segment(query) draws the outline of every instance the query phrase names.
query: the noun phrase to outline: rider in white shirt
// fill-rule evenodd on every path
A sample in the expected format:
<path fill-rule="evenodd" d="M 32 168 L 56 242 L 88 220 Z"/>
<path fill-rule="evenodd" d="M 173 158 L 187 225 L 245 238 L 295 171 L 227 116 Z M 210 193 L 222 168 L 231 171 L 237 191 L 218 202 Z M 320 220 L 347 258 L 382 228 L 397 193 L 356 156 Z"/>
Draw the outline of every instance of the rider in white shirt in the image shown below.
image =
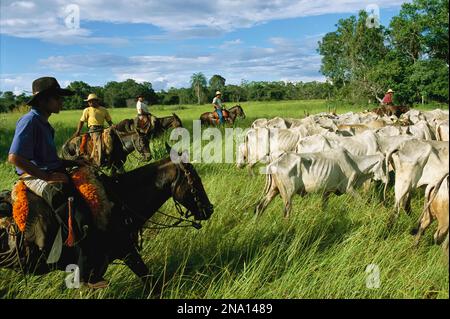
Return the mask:
<path fill-rule="evenodd" d="M 144 102 L 144 97 L 142 96 L 138 96 L 138 99 L 136 105 L 137 112 L 140 119 L 145 115 L 150 115 L 150 113 L 148 109 L 148 105 L 145 103 Z"/>

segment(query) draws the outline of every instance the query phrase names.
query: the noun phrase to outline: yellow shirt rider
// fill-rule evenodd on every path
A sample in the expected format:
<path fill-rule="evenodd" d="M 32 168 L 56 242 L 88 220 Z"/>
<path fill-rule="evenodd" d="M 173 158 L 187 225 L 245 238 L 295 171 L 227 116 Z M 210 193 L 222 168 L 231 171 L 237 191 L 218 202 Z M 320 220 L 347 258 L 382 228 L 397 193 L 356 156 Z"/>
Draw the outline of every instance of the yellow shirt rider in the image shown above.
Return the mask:
<path fill-rule="evenodd" d="M 90 105 L 84 109 L 79 123 L 76 131 L 75 136 L 79 136 L 82 128 L 87 121 L 88 130 L 93 142 L 93 147 L 91 155 L 91 159 L 93 159 L 96 165 L 101 166 L 102 160 L 102 138 L 101 138 L 104 126 L 105 121 L 111 126 L 113 123 L 110 115 L 106 108 L 102 107 L 99 103 L 99 99 L 96 94 L 91 93 L 85 101 Z"/>

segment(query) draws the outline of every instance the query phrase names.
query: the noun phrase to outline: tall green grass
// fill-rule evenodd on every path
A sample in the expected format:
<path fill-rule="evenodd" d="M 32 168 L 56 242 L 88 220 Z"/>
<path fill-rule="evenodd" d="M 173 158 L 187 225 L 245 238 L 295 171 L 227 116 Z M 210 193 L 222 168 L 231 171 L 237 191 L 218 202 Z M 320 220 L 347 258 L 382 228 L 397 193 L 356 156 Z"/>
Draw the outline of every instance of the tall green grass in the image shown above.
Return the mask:
<path fill-rule="evenodd" d="M 239 170 L 232 164 L 195 164 L 209 197 L 215 208 L 214 214 L 201 230 L 185 228 L 155 231 L 150 229 L 144 233 L 145 239 L 142 254 L 153 275 L 164 283 L 162 298 L 448 298 L 448 265 L 443 256 L 441 248 L 432 244 L 432 234 L 436 227 L 432 225 L 418 247 L 414 249 L 409 231 L 415 223 L 421 210 L 423 197 L 419 191 L 413 198 L 413 216 L 402 214 L 394 228 L 389 230 L 386 225 L 393 207 L 380 205 L 372 188 L 359 201 L 347 195 L 331 197 L 326 209 L 322 209 L 320 195 L 312 194 L 295 198 L 291 216 L 287 221 L 282 218 L 282 202 L 279 197 L 274 200 L 263 215 L 255 219 L 252 209 L 261 196 L 265 180 L 263 175 L 249 176 L 246 170 Z M 140 282 L 128 268 L 119 263 L 110 266 L 106 277 L 111 283 L 109 288 L 99 291 L 82 289 L 68 290 L 64 284 L 65 272 L 56 272 L 43 276 L 25 276 L 8 270 L 0 270 L 0 297 L 9 298 L 142 298 L 142 287 Z M 242 103 L 248 117 L 237 125 L 246 128 L 256 118 L 277 116 L 302 117 L 305 109 L 311 114 L 327 110 L 325 101 L 292 101 L 272 103 Z M 11 187 L 15 179 L 13 168 L 5 162 L 18 114 L 0 115 L 0 190 Z M 56 130 L 58 147 L 74 132 L 81 111 L 66 111 L 50 118 Z M 211 107 L 203 105 L 174 110 L 170 107 L 154 107 L 156 116 L 165 116 L 174 111 L 181 117 L 184 125 L 190 129 L 193 120 Z M 365 270 L 368 264 L 377 264 L 380 270 L 380 287 L 372 290 L 366 287 L 367 274 Z M 135 115 L 133 109 L 112 109 L 111 113 L 115 121 Z M 151 145 L 157 157 L 165 156 L 163 140 L 157 140 Z M 357 107 L 339 106 L 337 112 L 360 111 Z M 142 164 L 131 158 L 125 168 L 129 170 Z M 161 210 L 174 213 L 173 205 L 169 201 Z"/>

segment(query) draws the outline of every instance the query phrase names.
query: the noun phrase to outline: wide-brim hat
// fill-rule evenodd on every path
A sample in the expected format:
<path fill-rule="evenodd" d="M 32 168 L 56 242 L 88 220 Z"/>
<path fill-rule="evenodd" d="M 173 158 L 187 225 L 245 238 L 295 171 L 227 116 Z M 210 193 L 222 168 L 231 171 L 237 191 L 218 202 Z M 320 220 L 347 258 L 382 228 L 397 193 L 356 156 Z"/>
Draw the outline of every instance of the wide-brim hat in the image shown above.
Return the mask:
<path fill-rule="evenodd" d="M 29 105 L 33 105 L 36 101 L 39 96 L 48 95 L 69 96 L 74 95 L 73 91 L 66 89 L 62 89 L 57 81 L 54 77 L 42 77 L 33 81 L 32 86 L 32 92 L 33 96 L 31 98 L 27 103 Z"/>
<path fill-rule="evenodd" d="M 216 95 L 221 95 L 221 92 L 220 91 L 216 91 L 215 95 L 218 96 Z"/>
<path fill-rule="evenodd" d="M 394 91 L 392 89 L 388 89 L 387 93 L 394 93 Z"/>
<path fill-rule="evenodd" d="M 92 100 L 99 100 L 98 96 L 96 94 L 92 93 L 90 94 L 89 94 L 87 99 L 86 99 L 83 101 L 88 102 Z"/>

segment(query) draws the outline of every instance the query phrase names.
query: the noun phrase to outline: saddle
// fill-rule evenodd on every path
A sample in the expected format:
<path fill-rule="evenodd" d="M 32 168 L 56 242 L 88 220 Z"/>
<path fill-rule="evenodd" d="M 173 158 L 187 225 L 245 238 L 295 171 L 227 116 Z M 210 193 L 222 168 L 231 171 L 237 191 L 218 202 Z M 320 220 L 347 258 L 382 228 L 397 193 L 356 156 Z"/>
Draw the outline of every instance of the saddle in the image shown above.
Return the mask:
<path fill-rule="evenodd" d="M 146 115 L 141 115 L 137 116 L 134 120 L 134 130 L 141 134 L 146 134 L 155 127 L 156 117 L 150 114 L 144 114 Z"/>
<path fill-rule="evenodd" d="M 6 191 L 0 192 L 0 228 L 5 228 L 15 224 L 20 232 L 26 232 L 29 227 L 33 224 L 32 212 L 37 208 L 35 204 L 37 196 L 28 189 L 23 181 L 19 180 L 14 186 L 12 192 Z M 99 229 L 106 230 L 113 203 L 109 201 L 103 186 L 97 179 L 93 170 L 89 167 L 85 166 L 78 169 L 71 173 L 71 177 L 76 189 L 88 206 L 92 215 L 94 222 Z M 72 226 L 71 213 L 69 207 L 69 219 L 67 223 L 69 230 Z M 49 211 L 48 206 L 47 209 L 39 209 L 42 211 Z"/>
<path fill-rule="evenodd" d="M 112 127 L 103 130 L 101 142 L 102 142 L 102 157 L 104 160 L 112 153 L 113 147 Z M 91 139 L 90 134 L 83 134 L 81 138 L 79 149 L 79 155 L 86 157 L 90 160 L 91 151 L 94 147 L 92 137 Z"/>
<path fill-rule="evenodd" d="M 222 109 L 222 115 L 224 119 L 224 121 L 227 121 L 229 117 L 229 113 L 226 109 Z M 212 112 L 213 114 L 213 116 L 216 122 L 216 124 L 217 124 L 221 123 L 219 122 L 220 120 L 217 112 L 216 111 Z"/>

